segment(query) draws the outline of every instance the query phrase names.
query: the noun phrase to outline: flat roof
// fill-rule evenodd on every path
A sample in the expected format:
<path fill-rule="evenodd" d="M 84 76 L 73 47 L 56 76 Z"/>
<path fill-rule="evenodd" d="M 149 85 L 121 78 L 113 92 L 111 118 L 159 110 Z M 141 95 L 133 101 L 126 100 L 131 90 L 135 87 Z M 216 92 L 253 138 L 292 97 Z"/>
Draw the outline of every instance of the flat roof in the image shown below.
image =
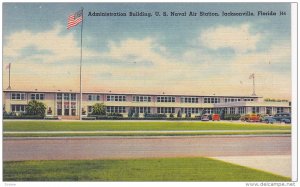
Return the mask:
<path fill-rule="evenodd" d="M 262 98 L 262 96 L 248 96 L 230 95 L 200 95 L 182 94 L 168 94 L 164 93 L 160 94 L 144 93 L 127 93 L 109 92 L 98 92 L 86 91 L 81 93 L 86 94 L 103 94 L 128 95 L 133 95 L 152 96 L 177 96 L 196 97 L 228 97 L 237 98 L 235 97 L 244 98 Z M 65 90 L 50 91 L 40 90 L 3 90 L 3 92 L 16 92 L 35 93 L 74 93 L 79 94 L 79 92 L 70 90 L 69 91 Z"/>

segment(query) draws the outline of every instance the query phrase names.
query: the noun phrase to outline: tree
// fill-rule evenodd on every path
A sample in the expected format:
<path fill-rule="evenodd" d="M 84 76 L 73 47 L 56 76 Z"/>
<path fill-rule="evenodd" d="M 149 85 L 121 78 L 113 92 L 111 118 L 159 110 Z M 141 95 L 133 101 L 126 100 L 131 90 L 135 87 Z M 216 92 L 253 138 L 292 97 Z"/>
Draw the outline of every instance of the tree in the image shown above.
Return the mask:
<path fill-rule="evenodd" d="M 33 100 L 29 102 L 26 108 L 26 110 L 27 114 L 32 115 L 45 116 L 46 107 L 44 103 L 34 100 Z"/>
<path fill-rule="evenodd" d="M 133 116 L 134 113 L 132 108 L 129 108 L 128 113 L 128 118 L 134 117 Z"/>
<path fill-rule="evenodd" d="M 106 106 L 102 103 L 97 103 L 93 105 L 92 108 L 93 109 L 92 112 L 93 115 L 106 115 Z"/>
<path fill-rule="evenodd" d="M 181 118 L 182 117 L 181 110 L 178 110 L 177 117 L 177 118 Z"/>

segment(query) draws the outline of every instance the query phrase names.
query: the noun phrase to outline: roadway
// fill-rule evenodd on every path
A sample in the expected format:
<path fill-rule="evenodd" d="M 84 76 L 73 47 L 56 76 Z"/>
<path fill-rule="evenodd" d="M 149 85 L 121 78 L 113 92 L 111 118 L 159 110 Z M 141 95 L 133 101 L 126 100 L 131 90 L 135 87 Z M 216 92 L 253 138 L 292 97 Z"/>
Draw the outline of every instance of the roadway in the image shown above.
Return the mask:
<path fill-rule="evenodd" d="M 173 136 L 125 137 L 120 136 L 116 137 L 112 136 L 96 137 L 65 137 L 15 138 L 5 137 L 3 141 L 3 161 L 33 160 L 74 160 L 93 159 L 144 158 L 167 157 L 189 157 L 204 156 L 208 157 L 251 156 L 291 155 L 291 137 L 288 135 L 259 135 L 255 136 L 239 135 L 232 136 L 228 135 L 217 136 Z"/>

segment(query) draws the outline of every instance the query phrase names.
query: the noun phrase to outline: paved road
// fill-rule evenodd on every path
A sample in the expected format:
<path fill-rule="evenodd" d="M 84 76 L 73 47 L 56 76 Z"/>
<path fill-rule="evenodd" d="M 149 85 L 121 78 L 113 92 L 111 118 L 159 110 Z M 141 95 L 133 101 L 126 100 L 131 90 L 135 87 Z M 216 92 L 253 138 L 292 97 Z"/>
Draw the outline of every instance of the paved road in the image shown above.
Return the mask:
<path fill-rule="evenodd" d="M 291 155 L 291 136 L 274 136 L 199 136 L 195 137 L 191 136 L 175 137 L 136 137 L 92 137 L 36 138 L 4 138 L 3 145 L 3 157 L 4 161 L 21 160 L 47 160 L 78 159 L 95 159 L 118 158 L 174 157 L 195 156 L 206 156 L 210 157 L 229 156 L 244 156 L 279 155 Z"/>

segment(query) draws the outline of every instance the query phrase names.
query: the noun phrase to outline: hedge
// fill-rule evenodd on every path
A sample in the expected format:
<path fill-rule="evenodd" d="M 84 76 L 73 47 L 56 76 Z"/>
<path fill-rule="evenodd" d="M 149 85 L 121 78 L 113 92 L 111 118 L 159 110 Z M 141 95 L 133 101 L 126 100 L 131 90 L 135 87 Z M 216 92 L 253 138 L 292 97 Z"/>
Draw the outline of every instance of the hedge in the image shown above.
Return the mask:
<path fill-rule="evenodd" d="M 239 120 L 241 117 L 241 115 L 239 114 L 225 114 L 224 116 L 224 120 Z"/>
<path fill-rule="evenodd" d="M 5 115 L 4 114 L 3 119 L 44 119 L 44 116 L 30 115 L 22 115 L 18 116 L 10 115 Z"/>

